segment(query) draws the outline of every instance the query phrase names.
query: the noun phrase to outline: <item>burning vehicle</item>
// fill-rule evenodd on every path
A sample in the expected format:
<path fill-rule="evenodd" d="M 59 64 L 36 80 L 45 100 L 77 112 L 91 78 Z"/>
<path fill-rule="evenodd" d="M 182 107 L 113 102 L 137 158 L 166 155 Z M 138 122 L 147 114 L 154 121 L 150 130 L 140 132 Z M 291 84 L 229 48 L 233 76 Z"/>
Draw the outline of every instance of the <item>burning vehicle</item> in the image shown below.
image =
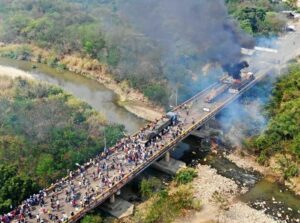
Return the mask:
<path fill-rule="evenodd" d="M 226 72 L 228 74 L 226 74 L 219 80 L 219 84 L 214 88 L 211 91 L 206 97 L 205 100 L 206 103 L 211 103 L 213 102 L 219 97 L 226 92 L 228 92 L 232 94 L 238 93 L 243 87 L 255 79 L 254 73 L 242 71 L 245 68 L 249 67 L 249 66 L 248 62 L 244 61 L 241 62 L 236 64 L 227 64 L 223 66 L 223 68 Z"/>

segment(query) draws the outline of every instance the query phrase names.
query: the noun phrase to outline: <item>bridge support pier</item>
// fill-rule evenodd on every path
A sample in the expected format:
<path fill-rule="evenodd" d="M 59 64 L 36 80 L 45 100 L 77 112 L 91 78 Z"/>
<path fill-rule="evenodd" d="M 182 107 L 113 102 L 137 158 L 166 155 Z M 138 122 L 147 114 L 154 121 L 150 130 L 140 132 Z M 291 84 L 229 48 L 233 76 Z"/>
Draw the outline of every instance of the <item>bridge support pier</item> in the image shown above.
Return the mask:
<path fill-rule="evenodd" d="M 100 206 L 102 210 L 119 219 L 132 215 L 134 210 L 134 204 L 131 203 L 113 194 L 109 199 L 109 200 L 104 203 L 104 204 Z"/>
<path fill-rule="evenodd" d="M 186 164 L 183 162 L 175 159 L 171 157 L 170 156 L 170 152 L 167 152 L 164 157 L 164 158 L 158 161 L 155 162 L 150 166 L 153 167 L 153 168 L 168 174 L 171 175 L 175 175 L 178 171 L 180 169 L 186 167 Z"/>
<path fill-rule="evenodd" d="M 165 157 L 165 162 L 169 163 L 170 161 L 170 152 L 166 152 Z"/>
<path fill-rule="evenodd" d="M 205 128 L 202 128 L 198 130 L 193 131 L 190 135 L 193 136 L 197 137 L 201 139 L 209 138 L 213 136 L 221 136 L 223 135 L 223 131 L 219 129 L 211 128 L 206 126 Z"/>
<path fill-rule="evenodd" d="M 115 194 L 113 194 L 109 199 L 109 203 L 111 204 L 115 203 Z"/>

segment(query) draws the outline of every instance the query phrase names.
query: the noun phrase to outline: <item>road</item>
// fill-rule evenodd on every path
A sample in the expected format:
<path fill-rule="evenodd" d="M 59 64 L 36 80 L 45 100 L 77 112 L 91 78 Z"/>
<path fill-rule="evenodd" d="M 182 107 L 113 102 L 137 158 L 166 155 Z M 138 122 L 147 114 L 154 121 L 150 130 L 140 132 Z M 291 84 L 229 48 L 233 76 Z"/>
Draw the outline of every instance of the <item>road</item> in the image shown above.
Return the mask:
<path fill-rule="evenodd" d="M 249 63 L 250 65 L 249 70 L 253 71 L 259 75 L 265 73 L 267 69 L 269 73 L 270 71 L 274 75 L 281 75 L 281 69 L 286 67 L 287 62 L 295 58 L 300 55 L 300 22 L 293 22 L 296 28 L 296 32 L 290 32 L 278 38 L 274 43 L 274 48 L 278 50 L 278 53 L 258 52 L 254 57 L 250 58 Z"/>

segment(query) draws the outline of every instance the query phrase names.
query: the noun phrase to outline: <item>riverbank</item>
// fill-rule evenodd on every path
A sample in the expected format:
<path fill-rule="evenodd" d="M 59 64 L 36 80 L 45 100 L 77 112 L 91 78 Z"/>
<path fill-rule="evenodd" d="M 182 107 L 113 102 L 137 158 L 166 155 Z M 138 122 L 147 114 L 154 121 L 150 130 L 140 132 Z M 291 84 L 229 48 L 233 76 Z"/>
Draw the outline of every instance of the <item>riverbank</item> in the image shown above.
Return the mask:
<path fill-rule="evenodd" d="M 196 223 L 221 222 L 224 223 L 246 223 L 250 222 L 263 223 L 275 223 L 276 221 L 262 211 L 259 211 L 238 200 L 237 197 L 241 194 L 247 192 L 247 188 L 238 186 L 234 181 L 218 174 L 216 170 L 206 165 L 198 165 L 196 168 L 198 175 L 193 181 L 193 186 L 196 192 L 194 196 L 201 201 L 202 207 L 201 211 L 194 212 L 182 218 L 176 220 L 175 223 L 185 222 Z"/>
<path fill-rule="evenodd" d="M 48 64 L 50 66 L 56 66 L 60 69 L 66 69 L 70 71 L 96 81 L 114 92 L 118 95 L 118 104 L 122 106 L 128 111 L 145 120 L 152 121 L 161 117 L 164 112 L 163 108 L 153 103 L 140 92 L 132 88 L 130 88 L 126 82 L 116 82 L 109 73 L 107 66 L 98 62 L 90 58 L 84 58 L 79 55 L 70 55 L 56 56 L 55 52 L 50 52 L 32 45 L 8 44 L 10 45 L 1 45 L 0 50 L 0 55 L 6 57 L 38 63 Z"/>
<path fill-rule="evenodd" d="M 231 153 L 225 157 L 230 160 L 240 167 L 247 170 L 254 170 L 260 173 L 264 176 L 272 181 L 277 181 L 282 183 L 295 193 L 295 194 L 300 195 L 300 176 L 296 177 L 293 177 L 288 180 L 284 180 L 278 166 L 278 158 L 276 155 L 271 158 L 268 166 L 263 166 L 258 163 L 255 156 L 249 154 L 245 154 L 245 152 L 243 152 L 243 156 L 242 157 L 240 151 L 242 150 L 238 149 Z"/>

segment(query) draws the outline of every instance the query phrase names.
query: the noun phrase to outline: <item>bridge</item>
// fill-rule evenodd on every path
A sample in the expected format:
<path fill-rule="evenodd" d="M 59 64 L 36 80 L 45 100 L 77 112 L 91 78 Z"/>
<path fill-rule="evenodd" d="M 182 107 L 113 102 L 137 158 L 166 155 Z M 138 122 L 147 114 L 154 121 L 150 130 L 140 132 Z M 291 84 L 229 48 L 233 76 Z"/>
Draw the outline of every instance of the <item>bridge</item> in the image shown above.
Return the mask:
<path fill-rule="evenodd" d="M 173 111 L 178 114 L 180 121 L 179 125 L 170 126 L 168 130 L 147 147 L 139 146 L 140 139 L 145 132 L 155 127 L 158 123 L 151 123 L 138 132 L 130 136 L 123 138 L 118 145 L 108 149 L 106 155 L 100 155 L 91 160 L 54 185 L 34 196 L 10 213 L 11 222 L 63 222 L 68 223 L 75 222 L 82 218 L 85 214 L 109 199 L 111 203 L 114 202 L 116 194 L 129 182 L 153 163 L 164 156 L 166 157 L 165 161 L 169 161 L 169 151 L 173 148 L 181 141 L 187 137 L 195 130 L 202 126 L 224 108 L 261 80 L 265 75 L 261 74 L 242 88 L 238 93 L 232 94 L 227 91 L 215 100 L 210 103 L 205 102 L 205 99 L 212 89 L 222 85 L 221 81 L 210 86 L 174 109 Z"/>

